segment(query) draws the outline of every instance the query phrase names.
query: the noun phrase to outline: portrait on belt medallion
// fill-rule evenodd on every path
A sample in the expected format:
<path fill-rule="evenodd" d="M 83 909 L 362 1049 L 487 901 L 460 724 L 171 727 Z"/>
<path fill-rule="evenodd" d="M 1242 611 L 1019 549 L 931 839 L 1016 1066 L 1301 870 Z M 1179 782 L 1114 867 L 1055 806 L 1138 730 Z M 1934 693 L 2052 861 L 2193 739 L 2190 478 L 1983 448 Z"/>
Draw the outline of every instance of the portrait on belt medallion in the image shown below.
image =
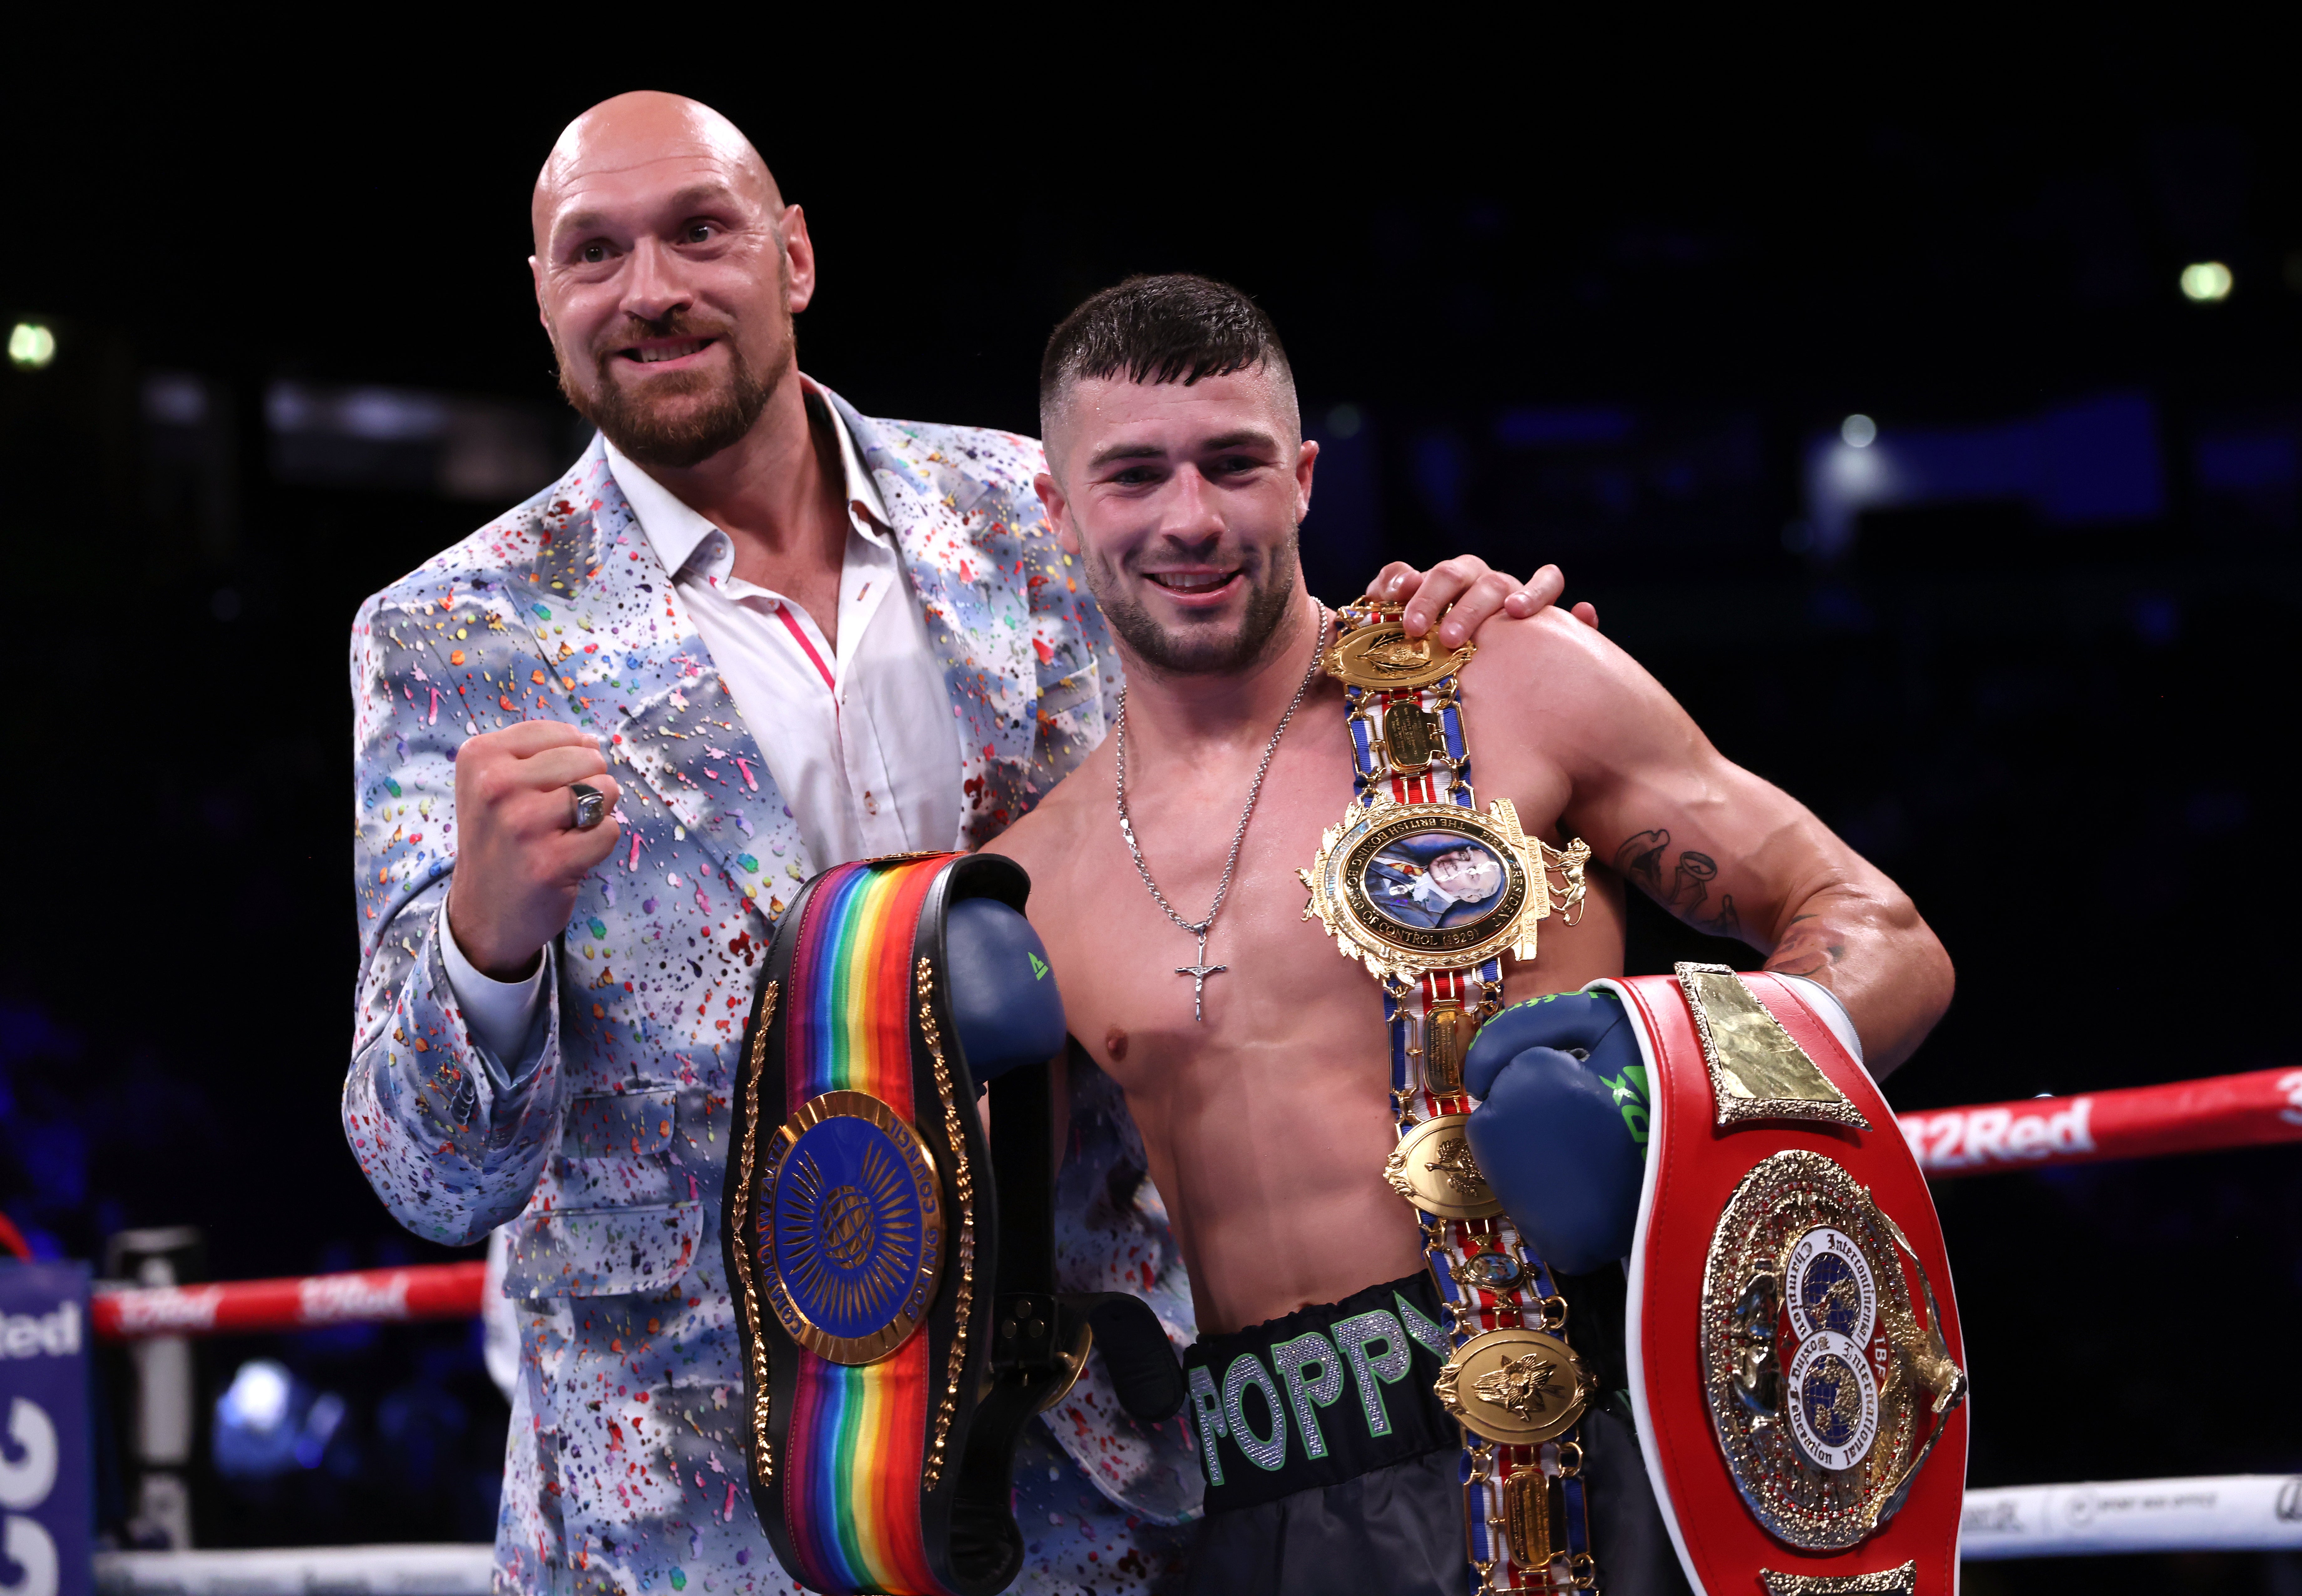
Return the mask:
<path fill-rule="evenodd" d="M 1401 927 L 1422 931 L 1473 922 L 1496 903 L 1508 878 L 1505 864 L 1483 842 L 1461 835 L 1439 830 L 1395 840 L 1374 856 L 1365 869 L 1362 888 L 1376 913 Z"/>

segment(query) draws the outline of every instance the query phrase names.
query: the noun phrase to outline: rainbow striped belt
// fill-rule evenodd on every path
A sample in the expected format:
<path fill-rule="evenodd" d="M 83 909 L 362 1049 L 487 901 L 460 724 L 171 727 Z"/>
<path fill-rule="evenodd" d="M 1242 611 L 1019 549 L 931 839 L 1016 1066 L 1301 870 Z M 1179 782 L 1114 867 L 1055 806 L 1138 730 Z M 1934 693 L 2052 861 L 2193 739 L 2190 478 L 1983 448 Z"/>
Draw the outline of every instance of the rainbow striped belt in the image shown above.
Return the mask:
<path fill-rule="evenodd" d="M 1020 1572 L 1023 1543 L 1011 1510 L 1012 1452 L 1022 1426 L 1066 1382 L 1052 1275 L 1046 1067 L 1013 1071 L 994 1084 L 996 1137 L 987 1142 L 942 981 L 946 908 L 960 898 L 990 895 L 1021 909 L 1029 886 L 1020 868 L 996 856 L 947 854 L 846 863 L 814 878 L 783 919 L 754 1004 L 737 1085 L 735 1159 L 725 1231 L 744 1342 L 752 1482 L 760 1517 L 786 1570 L 826 1596 L 991 1596 Z M 1015 1209 L 1001 1246 L 994 1164 Z"/>

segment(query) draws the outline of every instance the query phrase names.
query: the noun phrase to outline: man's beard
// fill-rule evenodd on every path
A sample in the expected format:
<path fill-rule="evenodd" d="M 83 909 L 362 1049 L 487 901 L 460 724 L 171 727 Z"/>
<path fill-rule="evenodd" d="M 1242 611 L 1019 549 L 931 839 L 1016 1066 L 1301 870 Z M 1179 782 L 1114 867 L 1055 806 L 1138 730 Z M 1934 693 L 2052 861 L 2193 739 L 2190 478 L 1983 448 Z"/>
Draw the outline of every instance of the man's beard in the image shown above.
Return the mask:
<path fill-rule="evenodd" d="M 1154 619 L 1146 606 L 1119 594 L 1107 569 L 1093 560 L 1088 564 L 1089 584 L 1107 621 L 1130 651 L 1155 672 L 1172 676 L 1234 675 L 1254 662 L 1263 652 L 1288 614 L 1299 557 L 1298 533 L 1291 530 L 1284 545 L 1252 588 L 1237 631 L 1226 636 L 1216 634 L 1210 626 L 1171 630 Z"/>
<path fill-rule="evenodd" d="M 737 442 L 752 430 L 773 392 L 794 365 L 791 340 L 784 340 L 773 370 L 762 377 L 751 370 L 727 325 L 699 326 L 684 313 L 676 311 L 660 321 L 637 321 L 608 344 L 597 362 L 597 391 L 586 394 L 572 381 L 569 357 L 554 340 L 561 392 L 573 407 L 627 457 L 643 466 L 680 469 L 690 467 Z M 732 376 L 715 389 L 710 374 L 701 372 L 669 374 L 647 379 L 644 399 L 620 384 L 610 372 L 616 351 L 643 339 L 712 337 L 728 351 Z M 674 417 L 662 414 L 664 401 L 703 394 L 706 401 Z"/>

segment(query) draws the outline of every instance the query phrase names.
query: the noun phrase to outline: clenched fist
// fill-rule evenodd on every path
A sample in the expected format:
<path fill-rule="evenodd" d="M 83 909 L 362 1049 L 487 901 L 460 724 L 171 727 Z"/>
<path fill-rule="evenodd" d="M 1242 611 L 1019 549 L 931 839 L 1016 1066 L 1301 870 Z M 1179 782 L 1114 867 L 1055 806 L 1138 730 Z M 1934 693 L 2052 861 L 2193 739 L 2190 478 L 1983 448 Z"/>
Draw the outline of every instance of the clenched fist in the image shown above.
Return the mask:
<path fill-rule="evenodd" d="M 455 801 L 458 841 L 448 907 L 449 927 L 465 957 L 481 972 L 497 980 L 522 980 L 533 970 L 542 948 L 567 927 L 583 877 L 613 852 L 621 830 L 613 811 L 621 793 L 592 735 L 565 724 L 539 720 L 471 737 L 461 747 L 456 762 Z M 591 830 L 576 830 L 574 782 L 594 786 L 606 799 L 609 815 Z"/>

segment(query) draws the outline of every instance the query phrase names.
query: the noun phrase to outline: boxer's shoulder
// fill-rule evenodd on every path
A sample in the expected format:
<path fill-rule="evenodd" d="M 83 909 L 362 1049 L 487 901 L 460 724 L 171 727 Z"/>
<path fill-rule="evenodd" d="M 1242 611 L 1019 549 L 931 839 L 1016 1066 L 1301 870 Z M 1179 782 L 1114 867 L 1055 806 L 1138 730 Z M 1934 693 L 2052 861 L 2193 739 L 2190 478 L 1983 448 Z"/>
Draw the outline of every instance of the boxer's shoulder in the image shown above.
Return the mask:
<path fill-rule="evenodd" d="M 1066 905 L 1085 882 L 1073 877 L 1091 878 L 1105 861 L 1096 857 L 1096 827 L 1109 821 L 1112 769 L 1107 743 L 1089 753 L 1082 762 L 1043 795 L 1032 809 L 987 845 L 987 850 L 1015 859 L 1034 882 L 1033 911 L 1052 914 Z"/>
<path fill-rule="evenodd" d="M 1659 751 L 1684 747 L 1684 716 L 1659 683 L 1625 650 L 1599 632 L 1554 607 L 1524 621 L 1491 623 L 1478 635 L 1479 653 L 1463 674 L 1467 713 L 1480 729 L 1508 734 L 1503 743 L 1486 735 L 1479 748 L 1490 775 L 1506 777 L 1494 794 L 1528 802 L 1527 773 L 1504 774 L 1514 758 L 1579 778 L 1621 769 L 1626 760 L 1645 763 Z M 1521 817 L 1533 826 L 1533 811 Z M 1496 706 L 1508 706 L 1498 718 Z"/>
<path fill-rule="evenodd" d="M 1556 684 L 1561 676 L 1578 677 L 1609 671 L 1614 659 L 1628 660 L 1620 649 L 1595 629 L 1586 626 L 1562 609 L 1551 606 L 1524 620 L 1491 622 L 1477 634 L 1477 657 L 1466 676 L 1467 681 L 1523 680 L 1530 685 L 1539 677 Z"/>

